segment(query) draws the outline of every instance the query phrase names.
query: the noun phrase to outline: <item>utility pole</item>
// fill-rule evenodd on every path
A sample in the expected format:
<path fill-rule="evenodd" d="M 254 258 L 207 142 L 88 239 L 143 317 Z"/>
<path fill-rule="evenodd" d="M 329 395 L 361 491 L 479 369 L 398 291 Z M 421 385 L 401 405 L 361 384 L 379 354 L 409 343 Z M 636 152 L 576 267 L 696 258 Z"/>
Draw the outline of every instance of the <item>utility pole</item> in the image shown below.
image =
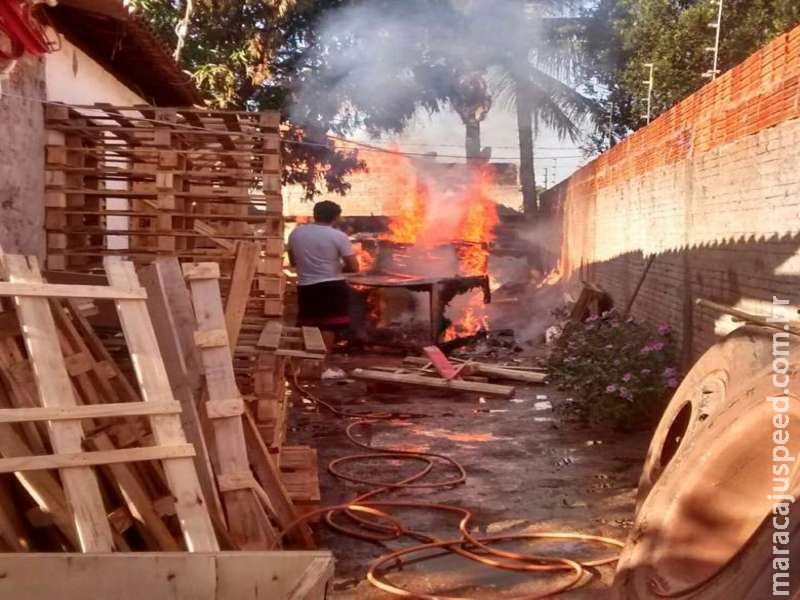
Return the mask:
<path fill-rule="evenodd" d="M 716 30 L 715 39 L 715 46 L 706 48 L 706 52 L 713 52 L 713 68 L 703 74 L 703 77 L 715 80 L 720 73 L 719 66 L 719 54 L 724 0 L 711 0 L 712 4 L 718 4 L 718 10 L 716 22 L 710 23 L 708 27 Z"/>
<path fill-rule="evenodd" d="M 613 128 L 614 124 L 614 111 L 615 105 L 612 101 L 610 104 L 609 119 L 608 127 L 609 137 L 609 149 L 615 145 L 614 142 Z"/>
<path fill-rule="evenodd" d="M 654 63 L 645 63 L 644 66 L 649 69 L 649 80 L 642 82 L 648 86 L 648 91 L 646 101 L 647 110 L 645 115 L 643 115 L 648 125 L 650 124 L 652 116 L 652 99 L 654 87 Z"/>

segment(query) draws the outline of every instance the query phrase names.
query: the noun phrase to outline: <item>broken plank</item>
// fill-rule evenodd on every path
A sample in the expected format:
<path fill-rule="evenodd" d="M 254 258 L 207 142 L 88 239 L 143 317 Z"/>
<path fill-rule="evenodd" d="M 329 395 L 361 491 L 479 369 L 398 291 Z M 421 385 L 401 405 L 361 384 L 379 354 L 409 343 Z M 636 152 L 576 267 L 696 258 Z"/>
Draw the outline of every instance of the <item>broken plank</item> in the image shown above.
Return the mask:
<path fill-rule="evenodd" d="M 390 383 L 421 386 L 458 391 L 478 393 L 509 397 L 514 394 L 515 388 L 510 386 L 455 380 L 447 380 L 439 378 L 413 374 L 388 373 L 374 370 L 354 369 L 350 375 L 356 378 Z"/>
<path fill-rule="evenodd" d="M 231 349 L 235 349 L 237 343 L 250 296 L 254 277 L 259 258 L 259 245 L 251 242 L 239 242 L 237 248 L 232 279 L 225 306 L 225 323 Z"/>

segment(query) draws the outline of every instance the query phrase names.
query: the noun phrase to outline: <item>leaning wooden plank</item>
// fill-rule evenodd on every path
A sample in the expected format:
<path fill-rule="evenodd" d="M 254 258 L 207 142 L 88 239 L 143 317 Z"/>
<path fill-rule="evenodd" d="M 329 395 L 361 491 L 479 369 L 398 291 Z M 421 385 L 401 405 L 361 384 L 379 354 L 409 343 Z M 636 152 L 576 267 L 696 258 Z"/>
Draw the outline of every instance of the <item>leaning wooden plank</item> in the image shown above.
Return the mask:
<path fill-rule="evenodd" d="M 225 322 L 231 349 L 235 349 L 248 303 L 259 258 L 259 246 L 252 242 L 239 242 L 237 246 L 236 259 L 232 276 L 231 284 L 225 306 Z"/>
<path fill-rule="evenodd" d="M 219 288 L 219 272 L 205 263 L 197 265 L 184 265 L 184 272 L 189 282 L 198 325 L 199 339 L 213 340 L 199 349 L 204 370 L 207 395 L 206 410 L 212 420 L 218 468 L 217 479 L 239 477 L 242 482 L 252 478 L 242 423 L 243 402 L 236 384 L 230 347 L 226 337 L 225 322 Z M 243 484 L 239 490 L 232 486 L 220 490 L 227 513 L 230 534 L 237 546 L 242 549 L 270 549 L 280 542 L 253 488 Z M 242 410 L 214 410 L 221 403 L 226 403 L 236 399 Z"/>
<path fill-rule="evenodd" d="M 274 321 L 268 321 L 264 327 L 256 345 L 261 348 L 273 350 L 279 348 L 282 334 L 284 328 L 280 322 Z"/>
<path fill-rule="evenodd" d="M 138 403 L 119 403 L 76 406 L 72 408 L 60 407 L 27 408 L 13 409 L 0 409 L 0 423 L 19 423 L 35 421 L 58 421 L 133 416 L 177 414 L 181 412 L 181 406 L 178 402 L 150 403 Z"/>
<path fill-rule="evenodd" d="M 174 401 L 168 378 L 145 302 L 134 300 L 121 300 L 116 302 L 120 320 L 144 402 Z M 187 550 L 197 552 L 218 550 L 218 544 L 192 457 L 163 460 L 163 467 L 172 492 L 176 499 L 176 511 L 181 522 Z M 156 442 L 160 445 L 177 445 L 187 442 L 178 415 L 162 415 L 149 418 Z M 133 264 L 108 257 L 103 260 L 110 285 L 123 289 L 138 288 L 139 282 Z"/>
<path fill-rule="evenodd" d="M 117 299 L 146 299 L 146 293 L 144 289 L 119 290 L 106 286 L 74 285 L 68 285 L 41 283 L 30 283 L 0 282 L 0 296 L 62 298 L 83 298 L 116 300 Z"/>
<path fill-rule="evenodd" d="M 299 516 L 280 478 L 280 472 L 262 439 L 254 419 L 249 411 L 245 411 L 244 417 L 245 435 L 249 455 L 251 459 L 256 477 L 269 497 L 271 505 L 279 526 L 284 529 L 294 522 Z M 315 545 L 311 529 L 306 523 L 297 526 L 288 533 L 288 539 L 301 547 L 307 549 L 314 549 Z"/>
<path fill-rule="evenodd" d="M 173 551 L 179 551 L 181 548 L 154 508 L 153 503 L 137 475 L 127 463 L 110 464 L 105 467 L 111 475 L 110 479 L 119 491 L 120 498 L 127 503 L 129 512 L 134 516 L 142 535 L 150 544 L 154 550 Z M 87 445 L 97 451 L 111 451 L 115 448 L 111 439 L 106 433 L 100 432 L 87 440 Z"/>
<path fill-rule="evenodd" d="M 200 371 L 199 358 L 193 346 L 187 347 L 185 343 L 192 339 L 196 326 L 190 295 L 183 278 L 178 260 L 174 258 L 157 259 L 153 264 L 140 270 L 140 279 L 148 293 L 148 310 L 151 316 L 173 394 L 183 408 L 181 421 L 188 440 L 194 445 L 196 452 L 195 463 L 199 480 L 211 518 L 219 539 L 224 543 L 227 536 L 227 524 L 214 477 L 212 465 L 197 406 L 200 393 Z"/>
<path fill-rule="evenodd" d="M 354 378 L 400 384 L 413 385 L 458 391 L 481 393 L 507 397 L 511 397 L 515 391 L 514 387 L 493 384 L 455 380 L 446 380 L 441 378 L 410 374 L 387 373 L 373 370 L 355 369 L 350 373 Z"/>
<path fill-rule="evenodd" d="M 145 598 L 170 600 L 287 600 L 303 578 L 310 564 L 318 559 L 329 560 L 328 580 L 332 579 L 333 561 L 331 553 L 326 551 L 300 552 L 300 551 L 273 552 L 159 553 L 150 552 L 83 555 L 72 553 L 13 553 L 0 555 L 0 571 L 6 575 L 0 579 L 0 597 L 18 600 L 41 600 L 52 597 L 73 600 L 92 598 L 122 600 L 141 600 Z M 302 600 L 324 600 L 325 579 L 321 585 Z"/>
<path fill-rule="evenodd" d="M 234 250 L 235 246 L 235 243 L 227 239 L 217 237 L 218 231 L 212 226 L 200 219 L 195 219 L 193 227 L 194 231 L 206 237 L 219 246 L 224 249 L 230 251 Z"/>
<path fill-rule="evenodd" d="M 35 368 L 40 404 L 45 407 L 75 407 L 77 403 L 72 386 L 59 345 L 54 321 L 47 298 L 17 297 L 16 302 L 18 315 L 29 356 Z M 67 499 L 73 511 L 82 550 L 86 552 L 105 552 L 113 549 L 113 539 L 97 480 L 93 471 L 89 467 L 80 466 L 73 468 L 65 469 L 60 473 Z M 51 442 L 54 451 L 58 453 L 82 453 L 83 430 L 79 421 L 51 422 L 49 426 Z M 13 283 L 41 284 L 42 280 L 36 258 L 13 255 L 6 255 L 4 260 L 9 280 Z"/>
<path fill-rule="evenodd" d="M 315 327 L 309 327 L 305 326 L 301 328 L 304 345 L 307 352 L 314 353 L 321 353 L 325 354 L 328 350 L 319 328 Z"/>

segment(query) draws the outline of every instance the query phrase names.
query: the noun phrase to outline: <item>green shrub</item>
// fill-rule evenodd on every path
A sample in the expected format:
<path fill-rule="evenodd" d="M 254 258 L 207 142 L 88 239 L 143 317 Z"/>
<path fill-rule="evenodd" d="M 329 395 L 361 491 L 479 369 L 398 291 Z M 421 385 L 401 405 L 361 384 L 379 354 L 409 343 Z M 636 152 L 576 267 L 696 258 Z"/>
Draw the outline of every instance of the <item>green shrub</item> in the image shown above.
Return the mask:
<path fill-rule="evenodd" d="M 681 379 L 677 368 L 675 343 L 670 327 L 665 324 L 657 328 L 629 319 L 623 320 L 613 311 L 598 317 L 593 317 L 584 322 L 568 322 L 559 338 L 554 341 L 548 360 L 551 380 L 561 388 L 575 395 L 573 402 L 563 404 L 561 409 L 587 422 L 627 431 L 643 429 L 653 426 L 658 421 L 668 400 Z"/>

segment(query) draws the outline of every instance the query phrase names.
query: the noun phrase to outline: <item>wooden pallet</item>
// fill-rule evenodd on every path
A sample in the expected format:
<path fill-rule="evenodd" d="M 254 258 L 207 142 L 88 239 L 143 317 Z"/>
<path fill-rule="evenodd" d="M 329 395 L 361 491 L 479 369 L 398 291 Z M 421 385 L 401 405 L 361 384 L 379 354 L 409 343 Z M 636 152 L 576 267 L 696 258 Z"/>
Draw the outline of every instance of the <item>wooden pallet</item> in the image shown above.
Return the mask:
<path fill-rule="evenodd" d="M 221 264 L 225 277 L 234 277 L 240 243 L 253 244 L 257 255 L 255 276 L 245 308 L 254 317 L 282 315 L 282 265 L 284 224 L 282 215 L 279 120 L 278 112 L 208 112 L 201 115 L 185 109 L 142 107 L 71 107 L 47 105 L 46 202 L 47 262 L 49 270 L 101 271 L 103 256 L 119 256 L 146 265 L 162 255 L 178 256 L 182 261 L 213 260 Z"/>
<path fill-rule="evenodd" d="M 172 497 L 186 548 L 192 551 L 215 551 L 219 549 L 193 463 L 194 448 L 187 442 L 178 417 L 181 409 L 171 393 L 145 303 L 146 294 L 140 287 L 132 263 L 107 259 L 105 266 L 110 285 L 101 287 L 44 283 L 35 258 L 7 254 L 3 259 L 4 282 L 0 282 L 0 296 L 13 297 L 28 356 L 32 364 L 38 398 L 38 406 L 5 408 L 0 411 L 0 423 L 47 422 L 52 452 L 38 455 L 5 455 L 0 461 L 0 473 L 27 473 L 51 469 L 59 469 L 65 503 L 70 509 L 81 552 L 108 552 L 115 548 L 115 538 L 105 508 L 97 474 L 92 467 L 101 466 L 120 479 L 126 492 L 138 489 L 136 477 L 125 479 L 124 474 L 131 472 L 121 466 L 142 461 L 159 461 Z M 134 364 L 142 400 L 80 405 L 64 354 L 51 299 L 98 297 L 114 300 L 130 354 L 137 357 Z M 83 447 L 84 431 L 82 422 L 87 420 L 146 416 L 152 433 L 153 445 L 118 449 L 106 437 L 93 438 L 89 451 Z M 84 363 L 78 375 L 92 371 L 90 359 L 88 368 Z M 64 315 L 57 313 L 59 322 Z"/>
<path fill-rule="evenodd" d="M 307 375 L 319 377 L 323 360 L 327 351 L 320 330 L 314 327 L 287 327 L 277 321 L 267 321 L 255 342 L 256 367 L 253 376 L 254 393 L 256 398 L 256 407 L 255 414 L 259 428 L 266 443 L 276 447 L 281 446 L 285 440 L 287 419 L 286 370 L 291 362 L 298 369 L 302 363 Z"/>
<path fill-rule="evenodd" d="M 279 451 L 279 464 L 281 472 L 281 478 L 293 502 L 302 515 L 320 509 L 321 500 L 318 470 L 317 451 L 313 448 L 305 446 L 282 446 Z"/>

